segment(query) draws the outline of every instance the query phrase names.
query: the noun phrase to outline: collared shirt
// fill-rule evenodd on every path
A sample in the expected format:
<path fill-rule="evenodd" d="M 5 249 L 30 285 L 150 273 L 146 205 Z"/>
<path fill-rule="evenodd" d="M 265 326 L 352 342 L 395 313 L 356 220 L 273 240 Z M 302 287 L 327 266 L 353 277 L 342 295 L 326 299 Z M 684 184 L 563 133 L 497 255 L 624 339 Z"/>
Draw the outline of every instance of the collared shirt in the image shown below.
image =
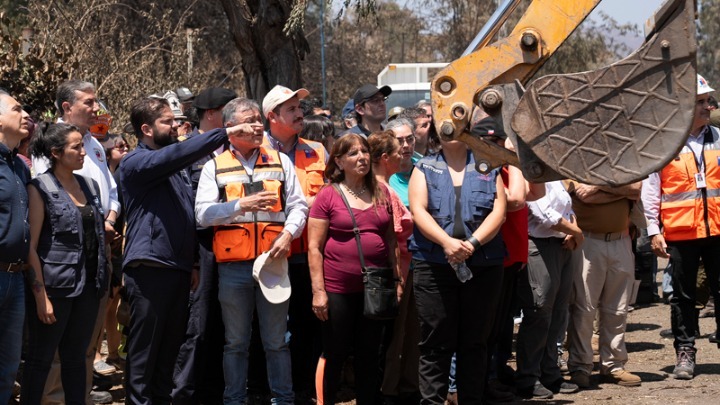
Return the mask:
<path fill-rule="evenodd" d="M 552 229 L 551 228 L 559 223 L 563 217 L 570 222 L 574 214 L 572 208 L 572 201 L 561 180 L 545 183 L 546 192 L 545 196 L 535 201 L 528 202 L 529 212 L 528 220 L 529 226 L 529 236 L 534 237 L 542 238 L 549 237 L 565 238 L 566 234 Z"/>
<path fill-rule="evenodd" d="M 28 198 L 26 186 L 30 179 L 30 171 L 20 158 L 4 144 L 0 142 L 0 261 L 8 263 L 16 263 L 20 261 L 26 261 L 28 256 L 30 240 L 28 218 Z"/>
<path fill-rule="evenodd" d="M 660 228 L 659 216 L 661 201 L 661 185 L 660 172 L 656 172 L 650 174 L 643 182 L 641 192 L 641 198 L 646 219 L 648 224 L 647 228 L 648 236 L 653 236 L 661 233 Z M 686 141 L 686 145 L 692 150 L 695 157 L 696 162 L 700 161 L 703 167 L 702 152 L 706 133 L 710 130 L 710 126 L 705 126 L 698 136 L 689 136 Z"/>
<path fill-rule="evenodd" d="M 239 200 L 226 202 L 220 202 L 220 193 L 216 180 L 216 161 L 212 160 L 205 164 L 201 173 L 195 203 L 195 214 L 198 225 L 204 227 L 215 226 L 232 223 L 237 216 L 242 214 Z M 293 165 L 288 156 L 279 152 L 282 167 L 286 177 L 284 187 L 286 220 L 283 227 L 292 235 L 293 239 L 300 236 L 305 225 L 308 212 L 308 207 Z M 248 175 L 252 176 L 259 149 L 255 150 L 250 158 L 246 160 L 231 144 L 230 148 L 241 163 Z"/>
<path fill-rule="evenodd" d="M 88 132 L 83 137 L 83 146 L 86 153 L 82 169 L 74 171 L 74 173 L 93 179 L 98 183 L 103 211 L 107 217 L 110 210 L 114 211 L 120 214 L 121 208 L 117 192 L 117 185 L 107 165 L 105 150 L 101 143 Z M 33 157 L 32 162 L 35 175 L 41 174 L 45 172 L 49 169 L 49 160 L 43 157 Z"/>

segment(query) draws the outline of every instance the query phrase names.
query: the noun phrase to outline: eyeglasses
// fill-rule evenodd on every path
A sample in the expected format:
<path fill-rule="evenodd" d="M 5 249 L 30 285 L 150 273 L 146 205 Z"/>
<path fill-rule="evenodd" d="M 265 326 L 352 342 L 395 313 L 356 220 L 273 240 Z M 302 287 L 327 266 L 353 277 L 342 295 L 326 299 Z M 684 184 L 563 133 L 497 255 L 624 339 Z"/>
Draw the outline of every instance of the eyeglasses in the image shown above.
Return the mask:
<path fill-rule="evenodd" d="M 401 146 L 405 143 L 406 143 L 409 145 L 411 145 L 415 143 L 415 139 L 416 140 L 414 135 L 408 135 L 410 136 L 402 137 L 396 137 L 396 138 Z"/>
<path fill-rule="evenodd" d="M 380 103 L 385 103 L 387 99 L 387 97 L 383 96 L 379 97 L 374 97 L 366 100 L 362 103 L 373 104 L 375 104 L 376 105 Z"/>
<path fill-rule="evenodd" d="M 119 143 L 114 146 L 114 149 L 119 150 L 124 150 L 129 149 L 129 145 L 128 144 L 123 142 L 124 143 Z"/>

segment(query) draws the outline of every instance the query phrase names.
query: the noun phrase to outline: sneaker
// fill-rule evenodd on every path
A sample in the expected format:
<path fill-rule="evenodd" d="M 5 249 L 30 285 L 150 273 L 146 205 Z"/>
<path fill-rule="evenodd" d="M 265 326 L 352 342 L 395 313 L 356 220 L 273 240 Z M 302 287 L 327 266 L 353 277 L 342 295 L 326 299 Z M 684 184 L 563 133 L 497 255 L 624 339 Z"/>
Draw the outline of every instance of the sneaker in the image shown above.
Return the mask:
<path fill-rule="evenodd" d="M 606 381 L 622 386 L 630 387 L 641 386 L 641 378 L 638 376 L 627 371 L 623 369 L 619 369 L 613 371 L 608 374 L 603 375 Z"/>
<path fill-rule="evenodd" d="M 565 381 L 563 378 L 559 378 L 551 383 L 543 385 L 556 394 L 558 393 L 565 394 L 571 394 L 579 391 L 579 386 L 573 383 Z"/>
<path fill-rule="evenodd" d="M 564 374 L 568 374 L 569 372 L 568 366 L 566 361 L 559 353 L 557 363 L 561 373 Z"/>
<path fill-rule="evenodd" d="M 91 401 L 95 404 L 113 404 L 113 397 L 109 392 L 105 391 L 101 391 L 91 390 L 90 393 L 90 397 Z"/>
<path fill-rule="evenodd" d="M 95 362 L 93 366 L 95 372 L 101 375 L 109 375 L 114 373 L 118 370 L 115 367 L 102 360 L 101 361 Z"/>
<path fill-rule="evenodd" d="M 553 399 L 553 392 L 544 387 L 540 382 L 536 382 L 533 386 L 526 387 L 517 389 L 518 395 L 524 398 L 531 399 Z"/>
<path fill-rule="evenodd" d="M 585 389 L 590 388 L 590 375 L 580 370 L 575 370 L 570 373 L 570 382 L 576 385 L 580 388 Z"/>
<path fill-rule="evenodd" d="M 691 380 L 694 375 L 694 371 L 696 356 L 696 349 L 689 347 L 682 347 L 676 350 L 677 359 L 673 373 L 676 379 L 683 380 Z"/>

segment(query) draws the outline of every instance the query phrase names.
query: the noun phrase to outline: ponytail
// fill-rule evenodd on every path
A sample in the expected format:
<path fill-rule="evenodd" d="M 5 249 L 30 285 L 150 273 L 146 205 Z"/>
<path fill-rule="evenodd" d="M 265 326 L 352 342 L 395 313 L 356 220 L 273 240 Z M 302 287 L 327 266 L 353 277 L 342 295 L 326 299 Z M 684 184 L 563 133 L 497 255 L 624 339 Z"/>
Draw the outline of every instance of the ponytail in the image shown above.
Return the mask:
<path fill-rule="evenodd" d="M 63 123 L 54 124 L 43 121 L 36 125 L 35 133 L 29 147 L 30 154 L 34 157 L 49 159 L 51 168 L 54 164 L 53 151 L 63 150 L 67 143 L 68 135 L 73 132 L 80 132 L 76 126 Z"/>

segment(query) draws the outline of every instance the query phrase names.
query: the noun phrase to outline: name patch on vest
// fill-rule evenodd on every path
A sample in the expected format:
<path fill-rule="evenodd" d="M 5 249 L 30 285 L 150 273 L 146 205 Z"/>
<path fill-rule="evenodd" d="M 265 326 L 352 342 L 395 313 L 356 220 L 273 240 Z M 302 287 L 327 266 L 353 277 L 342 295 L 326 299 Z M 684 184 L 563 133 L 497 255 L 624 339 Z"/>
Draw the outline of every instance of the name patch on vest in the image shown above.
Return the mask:
<path fill-rule="evenodd" d="M 262 154 L 261 157 L 262 162 L 265 163 L 273 162 L 273 158 L 271 156 L 264 154 Z"/>
<path fill-rule="evenodd" d="M 427 169 L 437 174 L 442 174 L 444 173 L 443 170 L 438 169 L 430 165 L 423 163 L 422 166 L 425 169 Z"/>
<path fill-rule="evenodd" d="M 317 156 L 316 152 L 314 150 L 310 149 L 305 149 L 304 151 L 306 159 L 307 158 L 316 158 Z"/>

